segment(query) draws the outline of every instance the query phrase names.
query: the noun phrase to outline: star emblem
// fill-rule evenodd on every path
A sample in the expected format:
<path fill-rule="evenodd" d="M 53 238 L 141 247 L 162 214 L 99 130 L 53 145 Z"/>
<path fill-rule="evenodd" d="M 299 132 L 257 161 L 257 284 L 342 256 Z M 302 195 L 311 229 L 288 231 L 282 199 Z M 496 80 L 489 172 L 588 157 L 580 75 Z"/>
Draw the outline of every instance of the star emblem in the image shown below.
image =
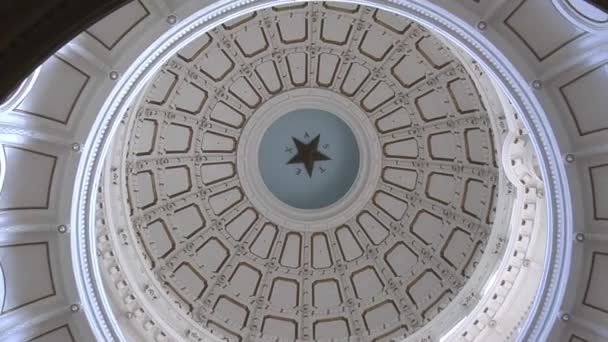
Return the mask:
<path fill-rule="evenodd" d="M 292 139 L 297 149 L 297 154 L 288 161 L 287 164 L 304 164 L 306 171 L 311 179 L 315 162 L 317 161 L 332 160 L 329 157 L 319 151 L 318 152 L 318 147 L 320 138 L 320 134 L 319 134 L 307 144 L 294 137 Z"/>

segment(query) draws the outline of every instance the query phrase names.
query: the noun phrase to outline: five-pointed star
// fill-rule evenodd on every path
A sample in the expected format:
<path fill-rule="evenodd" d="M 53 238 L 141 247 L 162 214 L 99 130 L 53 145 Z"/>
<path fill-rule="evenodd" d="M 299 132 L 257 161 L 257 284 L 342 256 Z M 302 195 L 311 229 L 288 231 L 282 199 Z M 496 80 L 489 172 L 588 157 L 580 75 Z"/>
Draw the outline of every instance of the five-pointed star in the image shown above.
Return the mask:
<path fill-rule="evenodd" d="M 286 163 L 291 164 L 303 163 L 305 167 L 310 178 L 312 177 L 312 173 L 314 168 L 314 164 L 316 161 L 331 160 L 331 159 L 319 151 L 318 150 L 318 146 L 320 138 L 320 134 L 313 139 L 310 143 L 306 144 L 294 137 L 292 139 L 297 149 L 297 154 Z"/>

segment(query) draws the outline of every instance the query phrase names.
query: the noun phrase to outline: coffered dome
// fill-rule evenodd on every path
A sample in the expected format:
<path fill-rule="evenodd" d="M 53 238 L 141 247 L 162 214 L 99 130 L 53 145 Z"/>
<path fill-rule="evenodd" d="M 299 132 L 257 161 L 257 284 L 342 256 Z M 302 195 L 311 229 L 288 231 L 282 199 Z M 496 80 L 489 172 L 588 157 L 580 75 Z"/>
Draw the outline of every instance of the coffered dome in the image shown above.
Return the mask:
<path fill-rule="evenodd" d="M 116 258 L 105 267 L 122 267 L 122 278 L 141 284 L 155 299 L 128 306 L 131 311 L 143 310 L 171 328 L 190 329 L 192 335 L 203 329 L 231 340 L 369 340 L 386 341 L 408 336 L 429 323 L 454 300 L 472 277 L 471 290 L 482 286 L 500 259 L 483 256 L 497 216 L 498 197 L 502 194 L 499 215 L 506 218 L 514 197 L 507 193 L 507 181 L 497 159 L 502 140 L 496 140 L 493 127 L 498 124 L 501 108 L 485 102 L 500 101 L 492 89 L 482 90 L 490 82 L 468 71 L 474 61 L 457 57 L 456 49 L 413 21 L 382 10 L 343 3 L 306 3 L 258 10 L 222 24 L 189 43 L 163 65 L 125 117 L 108 158 L 102 196 L 103 218 L 113 242 L 99 244 L 100 251 L 114 250 Z M 494 239 L 506 229 L 498 227 Z M 498 129 L 499 139 L 507 131 Z"/>
<path fill-rule="evenodd" d="M 408 341 L 417 342 L 530 341 L 605 342 L 608 323 L 606 289 L 608 199 L 608 120 L 604 90 L 608 84 L 607 15 L 600 1 L 566 0 L 536 1 L 407 0 L 399 1 L 303 2 L 232 0 L 111 0 L 97 6 L 104 17 L 68 42 L 27 76 L 28 51 L 46 55 L 57 41 L 46 44 L 41 27 L 76 28 L 65 16 L 92 8 L 85 4 L 49 4 L 31 16 L 21 12 L 0 44 L 2 83 L 0 114 L 0 341 L 282 341 Z"/>

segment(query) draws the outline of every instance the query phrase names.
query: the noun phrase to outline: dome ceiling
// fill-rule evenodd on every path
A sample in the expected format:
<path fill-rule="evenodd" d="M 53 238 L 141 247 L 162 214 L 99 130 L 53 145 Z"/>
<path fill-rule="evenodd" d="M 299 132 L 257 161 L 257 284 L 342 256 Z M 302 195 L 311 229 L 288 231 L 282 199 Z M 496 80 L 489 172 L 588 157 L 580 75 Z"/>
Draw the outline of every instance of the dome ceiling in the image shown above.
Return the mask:
<path fill-rule="evenodd" d="M 136 0 L 110 14 L 57 51 L 1 107 L 0 175 L 1 195 L 0 293 L 5 294 L 0 317 L 0 340 L 123 341 L 274 341 L 313 340 L 397 341 L 406 335 L 406 341 L 605 341 L 607 336 L 606 269 L 607 176 L 605 96 L 601 92 L 607 83 L 605 18 L 583 1 L 435 1 L 367 2 L 424 22 L 436 36 L 417 25 L 376 10 L 337 3 L 314 2 L 260 11 L 225 24 L 225 20 L 259 9 L 271 3 Z M 316 119 L 312 128 L 289 123 L 272 139 L 272 129 L 291 113 L 323 112 L 345 124 L 356 142 L 330 140 L 338 135 Z M 301 199 L 299 186 L 312 194 L 313 211 L 278 195 L 277 188 Z M 355 175 L 353 182 L 341 176 L 346 194 L 339 193 L 330 175 L 342 175 L 340 164 Z M 355 147 L 359 162 L 344 163 L 338 148 Z M 424 209 L 442 224 L 418 225 Z M 223 50 L 235 67 L 223 76 Z M 447 195 L 448 183 L 437 181 L 437 173 L 453 181 L 454 190 Z M 453 145 L 433 141 L 443 131 Z M 236 188 L 236 204 L 221 196 Z M 403 57 L 417 60 L 400 69 L 396 66 Z M 362 211 L 379 221 L 359 222 Z M 217 151 L 233 139 L 234 151 Z M 395 202 L 377 201 L 379 192 Z M 239 288 L 256 286 L 255 295 Z M 210 136 L 227 138 L 221 142 L 206 139 Z M 332 184 L 314 189 L 313 182 Z M 382 46 L 382 33 L 392 37 Z M 266 165 L 271 176 L 262 177 Z M 261 145 L 267 134 L 272 142 Z"/>
<path fill-rule="evenodd" d="M 411 334 L 429 322 L 460 293 L 483 256 L 495 217 L 501 175 L 489 112 L 471 75 L 447 45 L 417 23 L 384 11 L 343 3 L 307 3 L 261 10 L 230 21 L 206 33 L 181 50 L 160 69 L 124 120 L 108 159 L 99 217 L 118 238 L 112 242 L 120 266 L 135 272 L 128 277 L 148 292 L 153 304 L 129 303 L 131 316 L 144 311 L 177 329 L 186 328 L 193 337 L 200 328 L 232 340 L 345 340 L 362 336 L 364 340 L 387 341 Z M 256 177 L 259 146 L 267 119 L 296 109 L 326 110 L 337 116 L 343 115 L 356 137 L 361 159 L 357 177 L 348 195 L 328 207 L 304 215 L 277 199 L 260 195 L 266 188 Z M 322 168 L 331 169 L 332 159 L 308 169 L 301 164 L 283 172 L 298 172 L 297 183 L 323 177 Z M 295 139 L 281 138 L 280 171 L 295 157 Z M 292 133 L 309 145 L 319 135 L 321 150 L 326 134 L 313 128 Z M 332 149 L 323 151 L 331 159 Z"/>

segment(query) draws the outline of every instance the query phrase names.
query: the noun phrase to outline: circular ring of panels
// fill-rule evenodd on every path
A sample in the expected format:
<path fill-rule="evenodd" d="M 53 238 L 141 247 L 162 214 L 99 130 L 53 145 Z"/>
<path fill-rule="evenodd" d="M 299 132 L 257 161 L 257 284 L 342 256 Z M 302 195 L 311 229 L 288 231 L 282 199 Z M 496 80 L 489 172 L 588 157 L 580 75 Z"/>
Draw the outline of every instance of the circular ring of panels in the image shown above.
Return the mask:
<path fill-rule="evenodd" d="M 181 50 L 158 71 L 114 143 L 115 156 L 107 161 L 109 169 L 116 167 L 121 175 L 119 188 L 106 181 L 103 192 L 112 203 L 113 221 L 125 222 L 124 240 L 133 241 L 116 248 L 123 267 L 140 270 L 132 278 L 161 300 L 144 309 L 154 311 L 157 319 L 176 329 L 198 329 L 237 340 L 248 337 L 297 339 L 344 340 L 357 335 L 377 340 L 408 336 L 427 324 L 452 301 L 474 273 L 490 235 L 501 190 L 491 120 L 472 76 L 444 43 L 419 24 L 389 12 L 347 3 L 306 3 L 259 10 L 216 27 Z M 270 187 L 262 180 L 260 143 L 284 113 L 304 109 L 324 111 L 339 118 L 350 130 L 358 148 L 359 168 L 348 190 L 331 203 L 303 213 L 262 193 Z M 311 136 L 302 145 L 311 145 L 315 136 Z"/>

